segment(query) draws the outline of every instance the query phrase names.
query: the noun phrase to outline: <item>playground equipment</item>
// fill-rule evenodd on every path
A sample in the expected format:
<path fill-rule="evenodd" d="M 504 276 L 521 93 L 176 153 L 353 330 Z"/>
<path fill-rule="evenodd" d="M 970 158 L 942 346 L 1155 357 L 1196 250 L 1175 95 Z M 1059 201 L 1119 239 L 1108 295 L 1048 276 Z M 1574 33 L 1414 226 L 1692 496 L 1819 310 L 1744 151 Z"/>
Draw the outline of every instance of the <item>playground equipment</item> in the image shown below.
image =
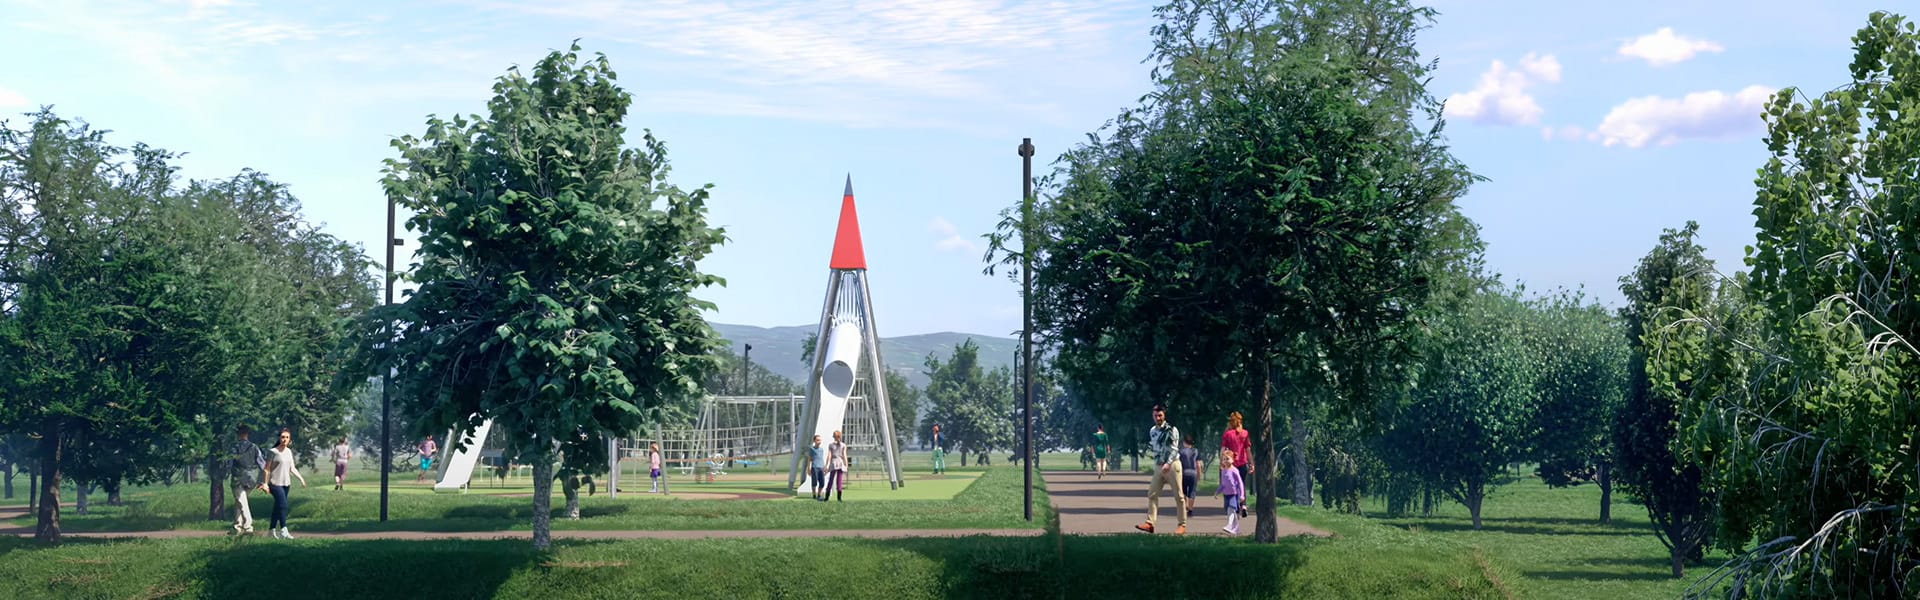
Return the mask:
<path fill-rule="evenodd" d="M 896 449 L 897 439 L 893 429 L 877 333 L 850 177 L 846 183 L 830 266 L 829 277 L 801 423 L 793 435 L 789 484 L 797 490 L 810 487 L 809 475 L 801 460 L 814 435 L 820 435 L 824 444 L 833 442 L 833 432 L 842 431 L 844 443 L 850 445 L 856 462 L 849 470 L 858 469 L 861 454 L 878 454 L 886 478 L 894 489 L 901 485 Z M 876 430 L 851 427 L 862 422 L 877 422 Z"/>
<path fill-rule="evenodd" d="M 456 429 L 450 429 L 445 439 L 447 443 L 443 457 L 445 461 L 442 467 L 441 476 L 434 486 L 434 492 L 444 493 L 464 491 L 469 486 L 472 473 L 484 451 L 484 442 L 491 430 L 492 420 L 488 418 L 474 431 L 460 432 Z M 457 444 L 453 443 L 457 435 L 465 435 L 461 440 L 465 445 L 456 450 Z"/>

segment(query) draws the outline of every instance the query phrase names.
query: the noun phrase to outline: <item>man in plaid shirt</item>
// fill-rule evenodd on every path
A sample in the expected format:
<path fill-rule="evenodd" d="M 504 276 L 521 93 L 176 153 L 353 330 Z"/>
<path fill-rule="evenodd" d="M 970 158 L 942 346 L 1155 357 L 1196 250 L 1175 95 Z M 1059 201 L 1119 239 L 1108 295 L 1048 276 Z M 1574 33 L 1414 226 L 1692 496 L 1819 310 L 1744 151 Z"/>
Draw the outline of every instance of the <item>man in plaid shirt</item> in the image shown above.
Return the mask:
<path fill-rule="evenodd" d="M 1163 488 L 1171 485 L 1178 509 L 1179 524 L 1174 533 L 1182 535 L 1186 534 L 1187 514 L 1186 498 L 1182 489 L 1182 468 L 1177 456 L 1177 448 L 1180 438 L 1179 430 L 1166 421 L 1164 405 L 1155 404 L 1151 410 L 1155 425 L 1149 429 L 1148 441 L 1150 453 L 1155 464 L 1148 495 L 1148 516 L 1146 522 L 1136 526 L 1136 529 L 1153 534 L 1159 510 L 1159 499 Z"/>

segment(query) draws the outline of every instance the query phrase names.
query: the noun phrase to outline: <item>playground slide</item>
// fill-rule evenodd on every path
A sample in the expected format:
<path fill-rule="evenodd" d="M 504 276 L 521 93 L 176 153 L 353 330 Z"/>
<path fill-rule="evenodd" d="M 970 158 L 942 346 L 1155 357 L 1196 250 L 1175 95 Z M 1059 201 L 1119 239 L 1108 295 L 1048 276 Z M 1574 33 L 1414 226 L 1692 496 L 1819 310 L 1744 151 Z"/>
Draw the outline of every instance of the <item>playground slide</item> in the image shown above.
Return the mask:
<path fill-rule="evenodd" d="M 468 432 L 467 437 L 463 438 L 465 446 L 457 451 L 450 451 L 456 445 L 452 443 L 454 434 L 450 432 L 447 438 L 449 443 L 445 446 L 451 453 L 442 457 L 446 460 L 441 478 L 434 486 L 435 492 L 458 492 L 467 487 L 474 469 L 480 457 L 482 446 L 492 424 L 490 419 L 485 421 L 473 432 Z"/>
<path fill-rule="evenodd" d="M 827 363 L 819 376 L 819 407 L 818 418 L 811 431 L 821 437 L 823 448 L 833 442 L 833 432 L 844 427 L 845 416 L 860 360 L 862 339 L 855 316 L 850 314 L 837 315 L 829 335 L 826 350 Z M 812 484 L 810 474 L 802 476 L 799 489 L 810 489 Z M 842 306 L 850 313 L 851 303 Z"/>

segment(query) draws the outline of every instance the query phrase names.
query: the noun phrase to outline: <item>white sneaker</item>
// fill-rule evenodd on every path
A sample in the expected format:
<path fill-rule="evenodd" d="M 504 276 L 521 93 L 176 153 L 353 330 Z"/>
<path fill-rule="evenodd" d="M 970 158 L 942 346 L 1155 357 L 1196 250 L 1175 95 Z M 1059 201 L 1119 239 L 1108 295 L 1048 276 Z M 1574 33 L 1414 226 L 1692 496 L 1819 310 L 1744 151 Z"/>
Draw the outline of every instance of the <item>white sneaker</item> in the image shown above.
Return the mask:
<path fill-rule="evenodd" d="M 290 540 L 294 539 L 289 530 L 285 527 L 280 529 L 280 538 Z"/>

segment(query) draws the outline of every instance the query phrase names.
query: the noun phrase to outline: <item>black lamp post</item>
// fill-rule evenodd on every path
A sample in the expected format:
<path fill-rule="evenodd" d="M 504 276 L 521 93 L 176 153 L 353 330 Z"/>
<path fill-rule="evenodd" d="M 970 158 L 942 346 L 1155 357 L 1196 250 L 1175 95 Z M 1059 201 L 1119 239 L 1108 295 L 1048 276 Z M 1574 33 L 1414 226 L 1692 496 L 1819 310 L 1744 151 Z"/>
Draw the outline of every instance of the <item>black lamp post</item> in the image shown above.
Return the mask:
<path fill-rule="evenodd" d="M 390 368 L 382 372 L 381 392 L 382 414 L 381 437 L 381 456 L 380 521 L 387 522 L 389 515 L 389 484 L 392 452 L 391 441 L 391 406 L 389 390 L 391 372 Z M 400 238 L 395 237 L 395 222 L 396 208 L 394 198 L 388 194 L 387 203 L 386 258 L 385 271 L 384 300 L 386 305 L 393 304 L 394 268 L 394 248 L 404 243 Z M 389 351 L 392 341 L 392 325 L 389 321 L 387 342 Z"/>
<path fill-rule="evenodd" d="M 1035 151 L 1030 138 L 1025 138 L 1017 150 L 1023 161 L 1022 242 L 1022 289 L 1023 323 L 1021 335 L 1022 367 L 1019 373 L 1022 379 L 1022 426 L 1024 433 L 1024 515 L 1027 522 L 1032 520 L 1032 502 L 1034 464 L 1032 400 L 1032 359 L 1031 336 L 1032 325 L 1031 280 L 1031 245 L 1029 228 L 1033 207 L 1032 178 L 1032 158 Z"/>

